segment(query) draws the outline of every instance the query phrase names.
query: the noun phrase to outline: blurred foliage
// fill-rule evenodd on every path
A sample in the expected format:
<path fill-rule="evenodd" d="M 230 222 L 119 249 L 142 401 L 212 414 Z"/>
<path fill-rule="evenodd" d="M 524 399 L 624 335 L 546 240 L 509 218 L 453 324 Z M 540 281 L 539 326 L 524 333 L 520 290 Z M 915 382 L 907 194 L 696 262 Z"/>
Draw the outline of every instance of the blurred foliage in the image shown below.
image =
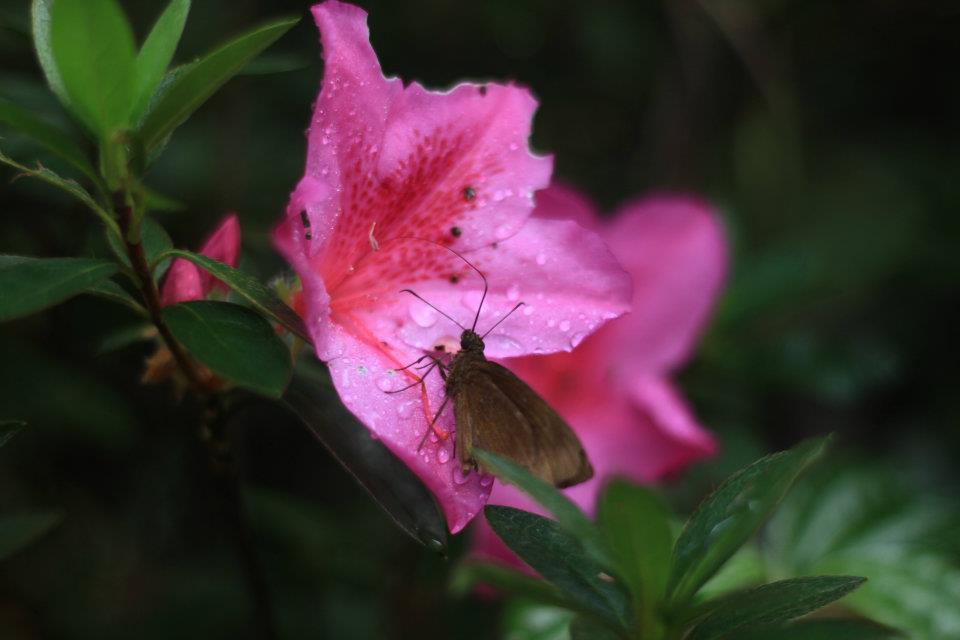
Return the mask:
<path fill-rule="evenodd" d="M 725 217 L 735 250 L 730 285 L 696 359 L 680 377 L 702 420 L 720 435 L 724 453 L 666 488 L 677 511 L 687 510 L 728 473 L 764 453 L 812 434 L 836 431 L 841 447 L 870 462 L 868 472 L 826 464 L 822 482 L 787 505 L 784 518 L 819 494 L 817 525 L 838 532 L 813 549 L 801 527 L 778 537 L 776 520 L 761 554 L 774 578 L 835 569 L 872 576 L 872 582 L 850 598 L 880 620 L 937 635 L 957 629 L 951 616 L 918 619 L 910 602 L 938 602 L 955 588 L 960 549 L 950 524 L 960 479 L 953 461 L 960 452 L 958 371 L 949 365 L 958 299 L 960 208 L 960 92 L 942 66 L 959 55 L 960 6 L 946 0 L 837 3 L 795 0 L 445 3 L 368 1 L 372 39 L 387 73 L 444 87 L 462 78 L 513 78 L 533 88 L 541 103 L 533 133 L 536 148 L 556 154 L 556 177 L 579 186 L 607 208 L 649 189 L 696 189 L 716 201 Z M 249 638 L 247 594 L 212 499 L 191 401 L 172 403 L 170 388 L 139 386 L 136 375 L 150 351 L 147 342 L 100 354 L 105 339 L 138 329 L 142 320 L 128 311 L 84 295 L 44 314 L 0 326 L 0 420 L 25 420 L 31 426 L 0 452 L 0 515 L 54 508 L 64 519 L 53 531 L 0 563 L 0 638 Z M 284 637 L 553 638 L 559 623 L 555 611 L 480 597 L 446 597 L 451 562 L 418 546 L 401 533 L 293 416 L 251 397 L 235 406 L 229 423 Z M 185 206 L 160 214 L 177 247 L 192 247 L 226 210 L 239 211 L 251 271 L 271 275 L 282 266 L 266 235 L 302 170 L 305 129 L 321 73 L 316 32 L 307 18 L 185 123 L 146 178 L 157 194 Z M 20 179 L 0 189 L 0 254 L 106 256 L 102 233 L 80 206 L 36 181 Z M 46 87 L 31 47 L 27 1 L 0 5 L 0 95 L 44 121 L 74 128 Z M 252 25 L 285 12 L 306 16 L 306 4 L 290 0 L 195 0 L 175 61 L 186 61 Z M 38 159 L 64 176 L 80 177 L 70 164 L 3 129 L 3 150 L 24 164 Z M 160 9 L 152 0 L 123 1 L 140 42 Z M 911 597 L 891 602 L 875 573 L 888 576 Z M 464 555 L 463 536 L 451 539 L 450 558 Z"/>

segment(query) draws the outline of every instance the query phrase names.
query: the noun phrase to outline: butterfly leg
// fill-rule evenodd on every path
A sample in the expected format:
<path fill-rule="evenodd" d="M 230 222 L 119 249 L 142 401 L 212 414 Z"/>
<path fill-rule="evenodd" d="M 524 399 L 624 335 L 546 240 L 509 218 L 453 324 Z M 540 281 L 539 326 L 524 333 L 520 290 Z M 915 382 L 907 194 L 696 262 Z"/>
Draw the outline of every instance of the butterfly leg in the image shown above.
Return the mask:
<path fill-rule="evenodd" d="M 428 365 L 426 371 L 416 380 L 408 385 L 396 390 L 386 391 L 385 393 L 393 394 L 402 392 L 419 385 L 423 384 L 425 377 L 431 372 L 434 367 L 438 366 L 438 360 L 434 359 L 432 363 Z M 403 368 L 405 369 L 417 363 L 415 362 Z M 432 356 L 425 356 L 417 361 L 418 362 L 426 358 Z"/>
<path fill-rule="evenodd" d="M 445 395 L 444 399 L 431 421 L 429 426 L 417 447 L 417 451 L 418 453 L 425 443 L 427 438 L 432 431 L 436 433 L 439 437 L 444 438 L 448 435 L 446 431 L 442 430 L 437 434 L 436 422 L 440 416 L 451 396 Z M 441 367 L 440 371 L 443 371 Z"/>

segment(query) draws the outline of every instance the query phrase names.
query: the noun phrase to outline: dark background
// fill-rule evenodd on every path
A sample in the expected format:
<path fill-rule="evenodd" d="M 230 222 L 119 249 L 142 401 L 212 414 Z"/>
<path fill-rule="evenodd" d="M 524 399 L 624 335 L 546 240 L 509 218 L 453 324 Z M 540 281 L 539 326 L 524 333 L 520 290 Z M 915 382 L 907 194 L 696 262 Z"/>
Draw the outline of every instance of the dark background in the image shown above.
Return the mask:
<path fill-rule="evenodd" d="M 692 189 L 712 199 L 724 214 L 733 248 L 734 274 L 697 357 L 679 378 L 705 424 L 718 433 L 725 449 L 719 459 L 695 469 L 666 488 L 681 513 L 724 474 L 756 456 L 814 434 L 836 431 L 842 458 L 866 461 L 903 485 L 950 498 L 957 491 L 960 411 L 956 351 L 960 169 L 957 153 L 960 90 L 954 66 L 960 58 L 960 7 L 954 2 L 792 0 L 583 2 L 498 2 L 368 2 L 372 42 L 387 74 L 441 88 L 463 79 L 513 79 L 531 87 L 540 100 L 532 141 L 537 150 L 556 154 L 556 178 L 583 188 L 606 210 L 648 189 Z M 149 342 L 101 354 L 102 340 L 137 322 L 127 311 L 84 297 L 42 314 L 0 327 L 0 418 L 24 418 L 32 426 L 0 452 L 0 510 L 47 507 L 63 510 L 64 522 L 43 540 L 0 565 L 0 638 L 245 638 L 250 634 L 247 596 L 228 540 L 230 530 L 212 510 L 205 455 L 194 430 L 196 408 L 166 387 L 142 387 L 137 380 Z M 466 545 L 458 538 L 446 561 L 405 538 L 294 418 L 265 401 L 250 398 L 231 422 L 254 527 L 285 637 L 495 637 L 498 601 L 449 597 L 446 578 Z M 305 129 L 322 72 L 317 35 L 305 3 L 196 0 L 176 60 L 185 61 L 257 22 L 284 13 L 303 13 L 304 20 L 240 77 L 232 81 L 175 134 L 165 155 L 146 177 L 149 185 L 187 205 L 184 211 L 158 214 L 178 245 L 192 248 L 228 209 L 241 215 L 246 267 L 268 277 L 283 267 L 266 236 L 302 171 Z M 45 256 L 88 255 L 102 246 L 101 229 L 84 211 L 55 192 L 3 170 L 0 191 L 0 252 Z M 43 86 L 29 38 L 27 2 L 5 2 L 0 10 L 0 95 L 56 118 L 67 119 Z M 142 39 L 161 3 L 123 2 Z M 25 163 L 41 155 L 4 130 L 3 150 Z"/>

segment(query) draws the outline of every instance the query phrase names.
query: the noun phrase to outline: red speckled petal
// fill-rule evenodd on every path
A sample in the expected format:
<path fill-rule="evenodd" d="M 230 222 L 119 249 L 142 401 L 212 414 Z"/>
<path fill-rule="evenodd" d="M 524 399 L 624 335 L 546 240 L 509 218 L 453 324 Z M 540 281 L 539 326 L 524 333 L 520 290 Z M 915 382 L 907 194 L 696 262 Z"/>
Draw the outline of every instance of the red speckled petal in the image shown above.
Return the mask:
<path fill-rule="evenodd" d="M 530 219 L 518 234 L 494 247 L 485 247 L 464 255 L 487 276 L 490 287 L 477 324 L 478 333 L 483 334 L 521 301 L 525 303 L 485 337 L 487 357 L 497 358 L 571 350 L 605 322 L 628 311 L 630 304 L 630 280 L 598 235 L 570 221 Z M 419 294 L 466 327 L 471 326 L 480 303 L 482 286 L 479 276 L 456 258 L 452 263 L 461 279 L 454 285 L 448 279 L 425 282 L 416 288 Z M 401 336 L 408 344 L 427 349 L 435 343 L 441 326 L 444 333 L 457 328 L 417 300 L 411 298 L 402 302 L 405 312 L 396 314 Z"/>
<path fill-rule="evenodd" d="M 370 258 L 377 244 L 385 247 L 399 238 L 422 238 L 467 249 L 505 239 L 517 231 L 533 207 L 533 193 L 548 183 L 552 160 L 531 154 L 527 141 L 536 103 L 528 91 L 514 86 L 461 84 L 448 92 L 429 92 L 415 82 L 404 89 L 400 80 L 384 78 L 369 43 L 363 10 L 331 0 L 313 9 L 323 39 L 325 76 L 308 135 L 306 178 L 316 183 L 309 189 L 298 189 L 287 213 L 288 237 L 292 245 L 284 253 L 297 250 L 310 259 L 311 268 L 322 273 L 332 299 L 341 296 L 341 289 L 357 293 L 370 283 L 380 283 L 415 267 L 426 270 L 430 265 L 403 262 L 404 256 L 393 253 Z M 307 213 L 308 229 L 299 218 L 302 210 Z"/>

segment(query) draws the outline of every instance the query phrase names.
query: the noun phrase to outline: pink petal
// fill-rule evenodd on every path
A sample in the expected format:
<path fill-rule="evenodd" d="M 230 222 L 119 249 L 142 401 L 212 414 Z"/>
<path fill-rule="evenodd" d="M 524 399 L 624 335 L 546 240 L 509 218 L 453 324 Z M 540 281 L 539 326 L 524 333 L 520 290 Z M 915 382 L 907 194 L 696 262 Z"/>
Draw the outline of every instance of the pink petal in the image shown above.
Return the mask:
<path fill-rule="evenodd" d="M 673 369 L 688 357 L 707 319 L 725 279 L 728 265 L 728 250 L 724 231 L 717 215 L 708 204 L 689 196 L 661 195 L 637 200 L 624 206 L 603 234 L 610 248 L 633 278 L 633 309 L 630 315 L 610 325 L 597 339 L 603 341 L 604 347 L 626 369 L 642 373 L 661 373 Z"/>
<path fill-rule="evenodd" d="M 612 476 L 621 476 L 640 483 L 654 482 L 696 461 L 713 455 L 717 449 L 713 437 L 698 424 L 687 406 L 668 382 L 662 378 L 648 377 L 635 383 L 626 391 L 611 386 L 606 393 L 593 398 L 592 406 L 567 417 L 582 441 L 595 470 L 595 477 L 587 482 L 568 489 L 563 492 L 588 513 L 593 513 L 603 484 Z M 484 520 L 473 527 L 473 549 L 476 556 L 522 568 L 522 564 L 492 532 Z M 488 503 L 511 506 L 542 514 L 544 510 L 516 488 L 496 482 Z"/>
<path fill-rule="evenodd" d="M 204 299 L 215 287 L 227 291 L 226 285 L 189 261 L 181 258 L 174 260 L 167 272 L 161 291 L 161 305 L 166 306 L 181 302 Z M 238 218 L 235 213 L 229 213 L 218 225 L 201 247 L 199 253 L 235 267 L 238 262 L 240 247 L 240 226 Z"/>
<path fill-rule="evenodd" d="M 410 271 L 396 268 L 398 257 L 384 253 L 369 261 L 374 238 L 384 250 L 399 238 L 423 238 L 467 249 L 505 239 L 517 231 L 533 207 L 532 193 L 548 183 L 552 160 L 532 155 L 527 144 L 535 102 L 527 90 L 511 86 L 462 84 L 445 93 L 431 93 L 414 82 L 405 88 L 398 79 L 385 79 L 369 43 L 363 10 L 331 0 L 312 9 L 322 34 L 325 68 L 323 83 L 309 132 L 306 177 L 316 184 L 308 190 L 300 190 L 301 202 L 288 210 L 288 231 L 313 269 L 322 272 L 331 293 L 347 278 L 355 291 L 375 282 Z M 309 232 L 293 236 L 301 210 L 308 214 Z M 365 274 L 353 270 L 363 262 Z"/>
<path fill-rule="evenodd" d="M 200 249 L 199 253 L 234 267 L 238 264 L 241 240 L 241 235 L 239 219 L 235 213 L 229 213 L 220 223 L 204 243 Z M 204 270 L 201 270 L 201 279 L 203 283 L 204 293 L 209 293 L 212 289 L 217 288 L 226 291 L 228 287 L 223 283 Z"/>
<path fill-rule="evenodd" d="M 166 274 L 161 291 L 161 306 L 167 306 L 188 301 L 204 299 L 204 289 L 200 271 L 192 262 L 178 258 L 173 261 Z"/>
<path fill-rule="evenodd" d="M 331 341 L 340 355 L 327 361 L 333 381 L 342 401 L 370 430 L 372 436 L 378 438 L 417 475 L 436 497 L 443 510 L 451 532 L 457 533 L 479 512 L 489 496 L 492 479 L 475 473 L 464 475 L 454 454 L 453 413 L 450 404 L 435 424 L 449 434 L 444 440 L 432 435 L 424 438 L 430 429 L 428 420 L 440 406 L 444 396 L 442 381 L 435 371 L 426 378 L 427 406 L 423 401 L 423 393 L 419 385 L 395 394 L 389 393 L 413 382 L 412 376 L 397 370 L 400 366 L 408 364 L 421 355 L 418 351 L 374 347 L 346 331 L 339 331 Z"/>
<path fill-rule="evenodd" d="M 572 220 L 587 229 L 598 230 L 601 226 L 601 220 L 594 204 L 583 194 L 579 190 L 561 183 L 554 182 L 547 188 L 537 192 L 534 216 L 538 218 L 562 220 Z"/>
<path fill-rule="evenodd" d="M 603 323 L 629 310 L 630 280 L 598 236 L 571 221 L 531 219 L 510 240 L 463 254 L 488 277 L 489 290 L 476 325 L 482 335 L 520 302 L 525 303 L 484 338 L 487 357 L 502 358 L 532 353 L 546 353 L 571 350 Z M 482 296 L 482 281 L 461 263 L 457 271 L 464 276 L 454 285 L 446 278 L 417 283 L 416 292 L 465 327 L 472 327 Z M 405 311 L 396 313 L 402 339 L 413 346 L 428 350 L 447 334 L 460 332 L 457 327 L 416 299 L 403 299 Z"/>

